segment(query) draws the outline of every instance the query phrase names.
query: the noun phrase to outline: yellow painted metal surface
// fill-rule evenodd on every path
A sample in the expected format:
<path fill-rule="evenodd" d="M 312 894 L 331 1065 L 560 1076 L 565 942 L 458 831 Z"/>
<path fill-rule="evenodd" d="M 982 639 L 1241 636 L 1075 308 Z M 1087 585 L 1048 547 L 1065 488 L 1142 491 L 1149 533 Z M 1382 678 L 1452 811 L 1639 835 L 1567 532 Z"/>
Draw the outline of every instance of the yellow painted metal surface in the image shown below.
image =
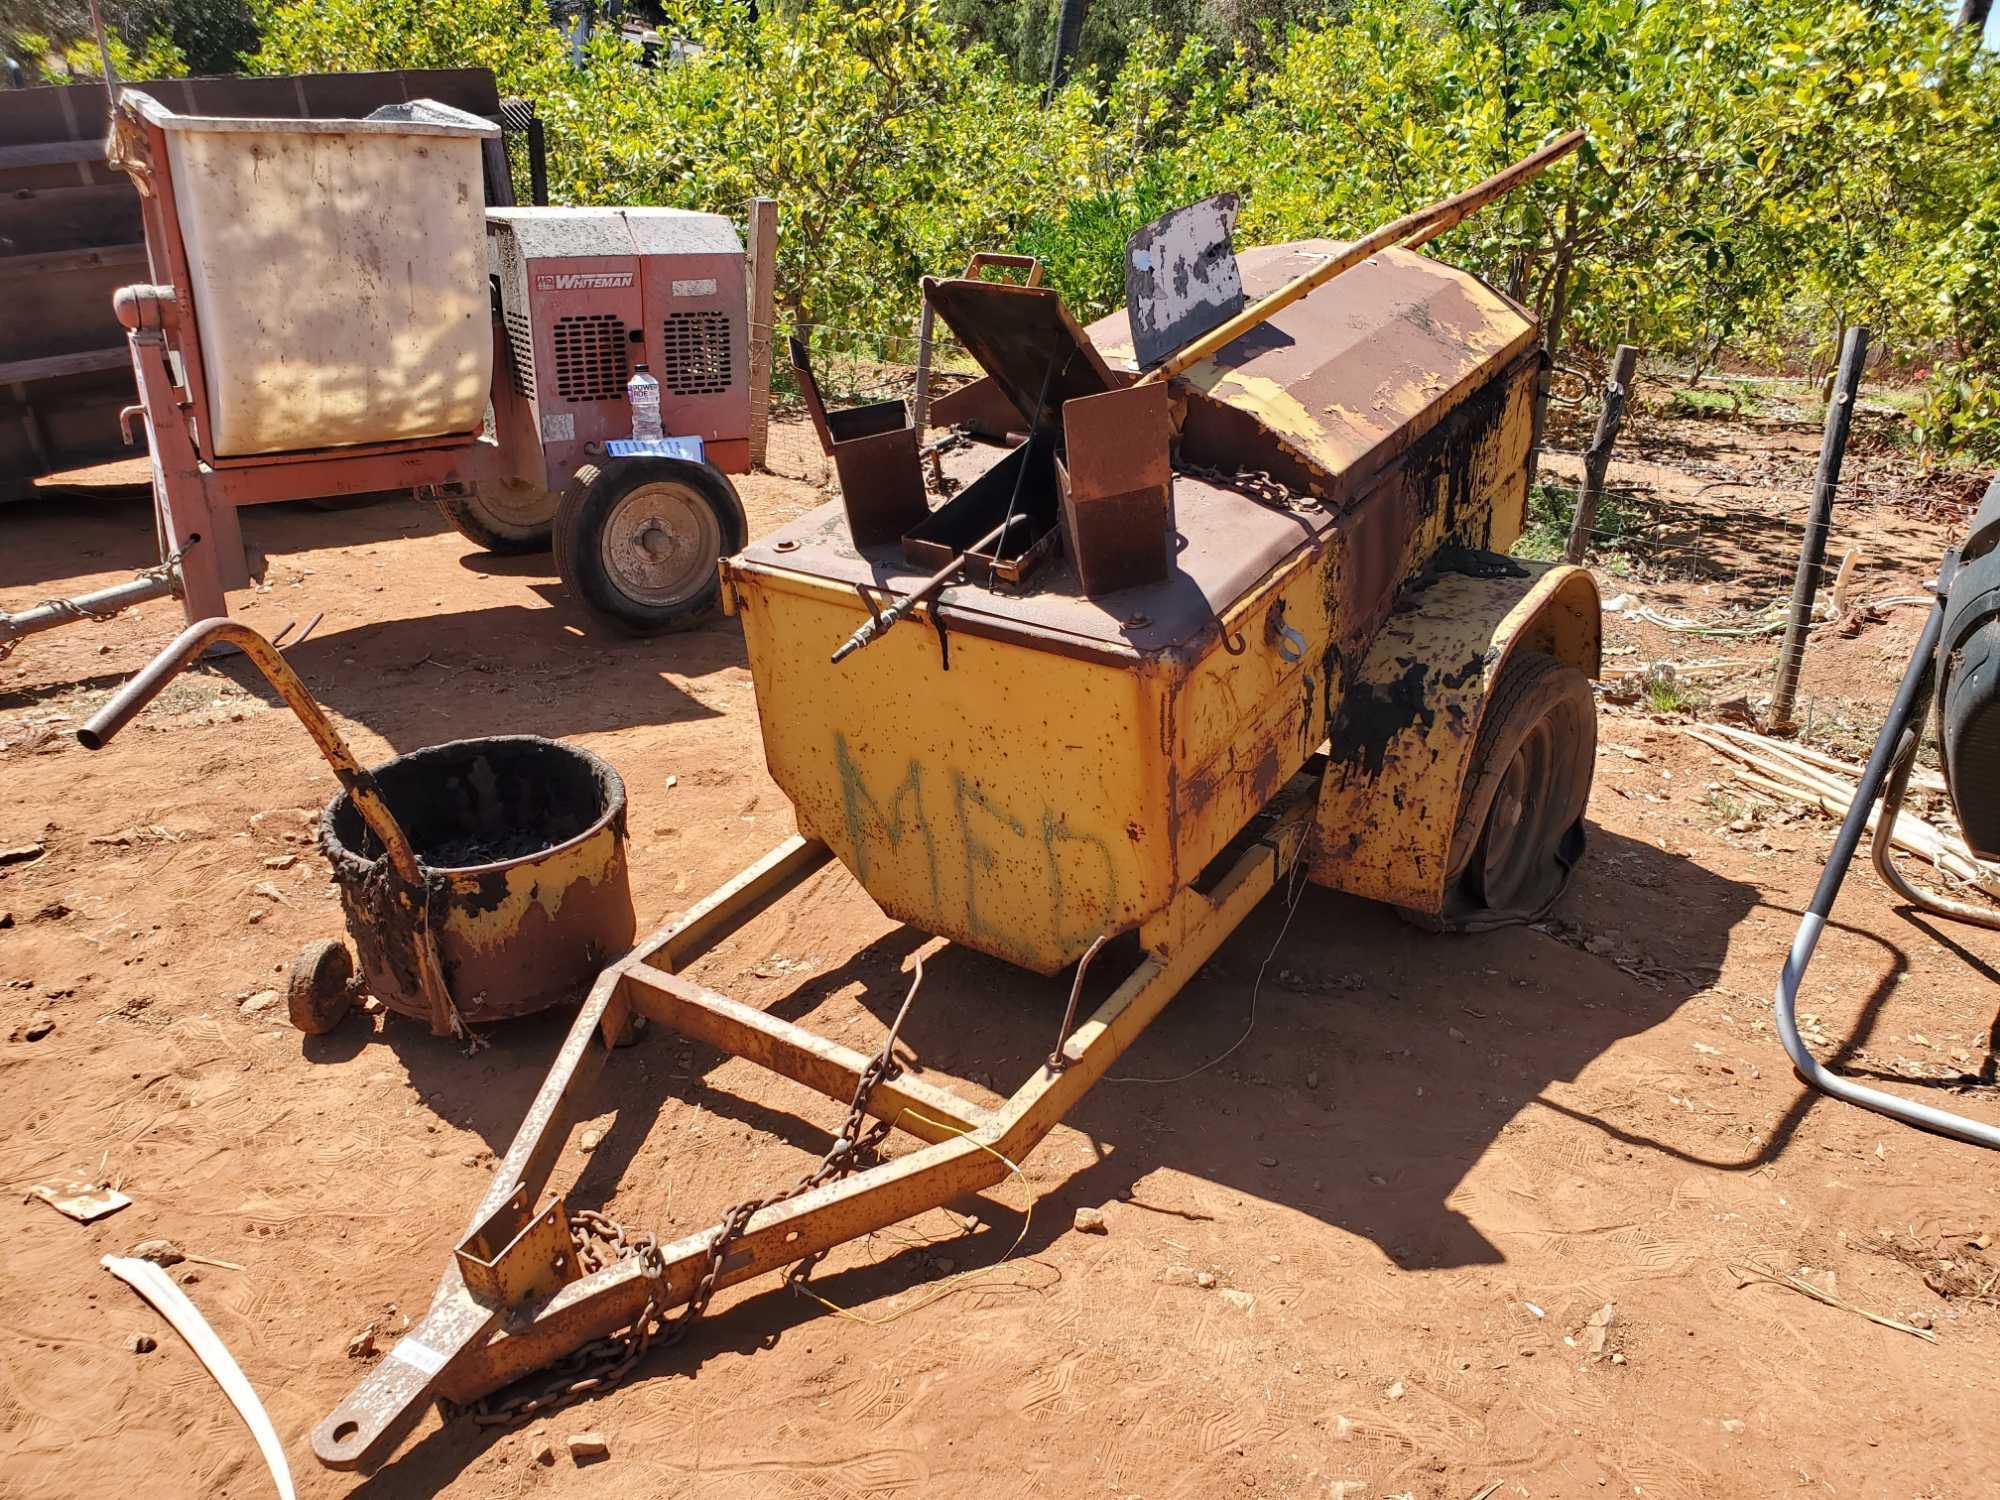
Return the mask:
<path fill-rule="evenodd" d="M 948 671 L 927 612 L 833 668 L 828 653 L 866 618 L 854 591 L 802 575 L 730 565 L 727 594 L 742 621 L 756 685 L 766 758 L 771 774 L 793 802 L 801 831 L 826 843 L 889 915 L 1047 974 L 1079 956 L 1099 933 L 1134 927 L 1167 901 L 1175 887 L 1162 667 L 1157 663 L 1091 661 L 963 632 L 950 634 Z"/>
<path fill-rule="evenodd" d="M 1302 526 L 1300 546 L 1249 587 L 1222 619 L 1232 652 L 1213 631 L 1175 650 L 1079 653 L 1027 628 L 948 629 L 948 665 L 927 612 L 833 667 L 828 653 L 866 618 L 853 587 L 762 561 L 726 562 L 724 603 L 743 620 L 769 771 L 794 804 L 801 833 L 825 843 L 889 915 L 1045 974 L 1073 963 L 1099 934 L 1139 928 L 1150 950 L 1171 953 L 1180 937 L 1167 917 L 1172 898 L 1211 862 L 1320 747 L 1351 673 L 1405 581 L 1445 544 L 1505 546 L 1519 530 L 1531 429 L 1532 363 L 1492 392 L 1489 412 L 1451 454 L 1406 463 L 1322 530 Z M 1450 825 L 1456 781 L 1433 816 Z M 1004 596 L 983 595 L 980 608 L 989 616 Z"/>
<path fill-rule="evenodd" d="M 1182 939 L 1171 904 L 1320 748 L 1378 631 L 1410 631 L 1410 620 L 1391 616 L 1400 589 L 1447 547 L 1505 550 L 1523 526 L 1537 363 L 1532 319 L 1473 277 L 1398 251 L 1288 310 L 1287 339 L 1189 372 L 1188 397 L 1255 418 L 1248 431 L 1218 417 L 1205 439 L 1271 458 L 1302 454 L 1314 506 L 1296 512 L 1298 544 L 1234 586 L 1218 631 L 1201 623 L 1141 651 L 1117 631 L 1067 634 L 1060 611 L 969 586 L 943 606 L 949 651 L 923 612 L 834 667 L 828 654 L 867 618 L 854 576 L 840 577 L 837 548 L 810 518 L 724 565 L 724 604 L 743 621 L 769 771 L 794 804 L 801 834 L 824 842 L 890 916 L 1045 974 L 1077 960 L 1099 934 L 1137 929 L 1151 952 L 1170 954 Z M 1381 818 L 1372 783 L 1352 776 L 1317 819 L 1323 881 L 1372 893 L 1418 906 L 1436 880 L 1428 833 L 1374 831 L 1343 846 L 1330 839 L 1348 813 Z M 1426 805 L 1391 815 L 1450 833 L 1463 763 L 1441 744 L 1422 783 L 1402 784 L 1404 746 L 1386 788 L 1421 793 Z M 1407 651 L 1457 652 L 1467 628 L 1488 649 L 1501 613 L 1476 600 L 1454 614 L 1460 580 L 1447 575 L 1421 598 L 1445 603 L 1446 620 Z M 1474 730 L 1480 692 L 1463 681 L 1435 688 L 1437 715 Z M 1315 245 L 1280 247 L 1246 263 L 1245 276 L 1284 274 Z"/>
<path fill-rule="evenodd" d="M 1549 564 L 1518 564 L 1503 577 L 1442 574 L 1413 594 L 1413 608 L 1390 618 L 1357 668 L 1337 720 L 1310 852 L 1310 878 L 1321 884 L 1432 914 L 1441 909 L 1454 860 L 1452 841 L 1459 799 L 1488 691 L 1513 651 L 1543 650 L 1594 677 L 1600 672 L 1601 626 L 1596 584 L 1585 569 Z"/>

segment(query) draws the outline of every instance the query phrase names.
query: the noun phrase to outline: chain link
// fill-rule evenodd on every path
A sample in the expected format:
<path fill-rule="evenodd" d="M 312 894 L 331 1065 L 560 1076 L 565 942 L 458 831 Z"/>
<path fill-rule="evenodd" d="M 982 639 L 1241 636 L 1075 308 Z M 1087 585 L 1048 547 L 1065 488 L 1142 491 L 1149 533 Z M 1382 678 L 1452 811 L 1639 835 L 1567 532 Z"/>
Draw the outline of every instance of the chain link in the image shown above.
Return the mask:
<path fill-rule="evenodd" d="M 644 1309 L 626 1330 L 589 1343 L 558 1361 L 538 1389 L 516 1396 L 488 1396 L 468 1409 L 474 1421 L 481 1426 L 510 1426 L 562 1409 L 583 1398 L 612 1389 L 624 1379 L 651 1347 L 674 1345 L 703 1314 L 717 1289 L 729 1249 L 758 1212 L 791 1200 L 850 1173 L 875 1154 L 891 1132 L 893 1122 L 881 1119 L 864 1129 L 873 1092 L 880 1083 L 901 1073 L 891 1055 L 901 1026 L 922 982 L 924 964 L 919 956 L 912 983 L 881 1048 L 861 1071 L 847 1117 L 820 1162 L 788 1187 L 772 1194 L 740 1201 L 725 1212 L 709 1242 L 703 1272 L 678 1316 L 667 1317 L 670 1293 L 665 1259 L 656 1238 L 594 1210 L 577 1210 L 568 1220 L 580 1267 L 586 1275 L 630 1259 L 638 1259 L 651 1288 Z M 823 1249 L 801 1258 L 786 1274 L 788 1287 L 802 1283 L 828 1251 Z"/>
<path fill-rule="evenodd" d="M 51 597 L 40 602 L 21 614 L 37 609 L 52 610 L 74 621 L 88 620 L 104 624 L 116 617 L 123 607 L 106 611 L 95 611 L 77 600 L 64 597 Z M 178 548 L 160 563 L 134 574 L 133 582 L 160 581 L 170 585 L 174 594 L 178 595 L 178 570 L 185 548 Z M 5 662 L 26 636 L 0 641 L 0 662 Z"/>
<path fill-rule="evenodd" d="M 1239 493 L 1261 504 L 1288 511 L 1321 509 L 1324 503 L 1317 496 L 1294 489 L 1264 470 L 1228 470 L 1182 462 L 1176 466 L 1181 473 L 1206 480 Z"/>

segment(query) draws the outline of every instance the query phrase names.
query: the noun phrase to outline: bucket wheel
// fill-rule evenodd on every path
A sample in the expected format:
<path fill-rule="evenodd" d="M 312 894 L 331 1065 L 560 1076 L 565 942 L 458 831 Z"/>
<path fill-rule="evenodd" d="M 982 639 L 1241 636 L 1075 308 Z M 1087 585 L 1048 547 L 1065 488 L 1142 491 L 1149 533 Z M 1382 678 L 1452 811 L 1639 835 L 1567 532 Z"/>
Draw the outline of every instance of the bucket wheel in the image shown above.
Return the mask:
<path fill-rule="evenodd" d="M 1451 874 L 1439 914 L 1407 914 L 1422 925 L 1445 930 L 1471 931 L 1534 920 L 1547 912 L 1563 890 L 1584 844 L 1583 817 L 1594 773 L 1596 730 L 1594 699 L 1583 671 L 1542 652 L 1522 651 L 1504 664 L 1483 712 L 1451 842 Z"/>
<path fill-rule="evenodd" d="M 353 957 L 344 942 L 327 938 L 309 943 L 290 964 L 286 988 L 288 1015 L 295 1028 L 308 1035 L 322 1035 L 334 1030 L 352 1007 L 355 997 Z"/>
<path fill-rule="evenodd" d="M 720 558 L 744 545 L 747 529 L 741 506 L 726 478 L 708 465 L 661 459 L 616 459 L 580 470 L 557 510 L 554 525 L 554 548 L 558 571 L 565 584 L 593 609 L 638 634 L 691 630 L 720 610 Z"/>
<path fill-rule="evenodd" d="M 547 550 L 551 542 L 551 530 L 560 496 L 539 486 L 512 479 L 495 479 L 440 494 L 436 503 L 455 529 L 487 551 L 498 554 L 521 554 Z"/>

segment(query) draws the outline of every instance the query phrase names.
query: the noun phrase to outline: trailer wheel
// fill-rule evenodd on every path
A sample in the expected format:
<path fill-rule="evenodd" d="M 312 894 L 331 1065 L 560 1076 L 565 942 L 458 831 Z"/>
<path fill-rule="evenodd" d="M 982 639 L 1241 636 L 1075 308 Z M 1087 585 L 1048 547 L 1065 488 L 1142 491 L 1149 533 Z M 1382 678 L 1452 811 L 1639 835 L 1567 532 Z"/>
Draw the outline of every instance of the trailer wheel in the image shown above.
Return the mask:
<path fill-rule="evenodd" d="M 310 942 L 291 963 L 287 981 L 287 1008 L 290 1021 L 302 1034 L 320 1035 L 333 1031 L 352 1007 L 354 997 L 352 956 L 344 942 L 329 939 Z"/>
<path fill-rule="evenodd" d="M 1417 919 L 1424 925 L 1446 930 L 1469 931 L 1534 920 L 1544 914 L 1560 895 L 1584 845 L 1583 817 L 1594 773 L 1596 734 L 1595 704 L 1588 679 L 1581 670 L 1542 652 L 1523 652 L 1506 662 L 1484 709 L 1452 840 L 1452 869 L 1441 913 Z"/>
<path fill-rule="evenodd" d="M 667 460 L 623 460 L 580 472 L 557 511 L 554 543 L 558 570 L 564 581 L 588 606 L 638 634 L 691 630 L 714 616 L 720 609 L 719 559 L 743 544 L 745 527 L 740 506 L 723 476 L 706 466 Z"/>
<path fill-rule="evenodd" d="M 458 532 L 491 553 L 520 555 L 549 549 L 552 523 L 560 499 L 555 493 L 511 479 L 500 479 L 440 495 L 437 502 L 442 512 Z"/>

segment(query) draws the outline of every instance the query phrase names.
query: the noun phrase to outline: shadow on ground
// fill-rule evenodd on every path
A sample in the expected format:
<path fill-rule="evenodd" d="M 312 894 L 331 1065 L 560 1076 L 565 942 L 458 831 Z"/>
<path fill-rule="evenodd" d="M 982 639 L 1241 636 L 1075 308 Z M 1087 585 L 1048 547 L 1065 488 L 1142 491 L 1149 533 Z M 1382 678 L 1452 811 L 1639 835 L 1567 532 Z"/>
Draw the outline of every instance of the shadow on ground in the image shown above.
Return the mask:
<path fill-rule="evenodd" d="M 1074 1207 L 1120 1201 L 1168 1216 L 1201 1217 L 1152 1174 L 1165 1167 L 1310 1216 L 1372 1241 L 1399 1266 L 1412 1269 L 1495 1264 L 1504 1257 L 1450 1201 L 1465 1175 L 1551 1083 L 1572 1080 L 1613 1045 L 1660 1024 L 1719 972 L 1730 931 L 1757 902 L 1756 891 L 1674 854 L 1602 830 L 1550 927 L 1446 938 L 1412 929 L 1383 907 L 1305 885 L 1290 921 L 1282 896 L 1269 896 L 1065 1123 L 1090 1139 L 1096 1159 L 1042 1196 L 1013 1261 L 1026 1297 L 1056 1271 L 1031 1259 L 1067 1229 Z M 925 987 L 903 1030 L 913 1068 L 948 1086 L 967 1078 L 1007 1092 L 1040 1065 L 1054 1042 L 1066 988 L 954 944 L 927 956 Z M 655 1035 L 612 1059 L 588 1112 L 618 1111 L 569 1196 L 576 1207 L 605 1202 L 645 1141 L 664 1092 L 698 1104 L 730 1124 L 776 1135 L 815 1155 L 831 1143 L 825 1128 L 710 1085 L 722 1054 Z M 512 1026 L 502 1047 L 473 1060 L 405 1023 L 387 1036 L 432 1107 L 504 1150 L 564 1031 L 559 1017 Z M 804 1022 L 836 993 L 853 996 L 885 1026 L 904 997 L 909 957 L 929 940 L 900 926 L 767 1007 L 775 1015 Z M 715 1351 L 761 1347 L 824 1309 L 782 1287 L 764 1287 L 700 1324 L 680 1351 L 651 1356 L 645 1375 L 684 1371 Z M 920 1251 L 908 1250 L 868 1266 L 822 1275 L 819 1289 L 846 1306 L 893 1294 L 936 1275 Z M 397 1481 L 458 1470 L 491 1439 L 457 1422 L 428 1435 L 396 1464 Z M 952 1251 L 963 1263 L 999 1259 L 1023 1230 L 1019 1211 L 994 1197 L 977 1201 L 981 1227 Z M 1108 952 L 1091 973 L 1086 1006 L 1108 994 L 1124 973 Z M 1743 1169 L 1783 1148 L 1790 1128 L 1775 1132 Z M 1580 931 L 1604 939 L 1605 957 L 1574 941 Z M 1629 933 L 1603 926 L 1613 910 Z M 837 866 L 815 879 L 846 881 Z"/>

